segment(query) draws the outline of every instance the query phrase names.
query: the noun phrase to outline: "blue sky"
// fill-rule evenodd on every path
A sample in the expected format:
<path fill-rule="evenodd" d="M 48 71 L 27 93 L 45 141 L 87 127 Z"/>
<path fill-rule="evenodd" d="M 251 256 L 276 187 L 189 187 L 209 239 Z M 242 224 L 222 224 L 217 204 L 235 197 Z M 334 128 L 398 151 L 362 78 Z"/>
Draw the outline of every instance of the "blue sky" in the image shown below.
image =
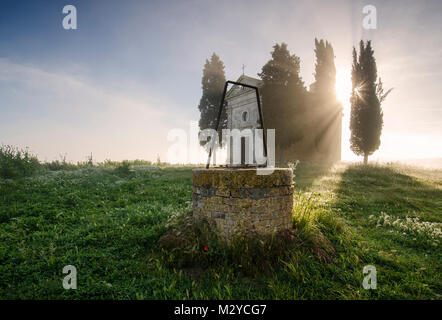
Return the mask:
<path fill-rule="evenodd" d="M 314 61 L 314 37 L 325 38 L 334 46 L 338 71 L 342 80 L 351 68 L 351 49 L 361 39 L 372 39 L 378 66 L 378 72 L 387 87 L 396 87 L 384 104 L 385 124 L 381 148 L 373 157 L 382 160 L 398 158 L 442 157 L 442 113 L 440 84 L 442 80 L 442 45 L 440 16 L 442 9 L 441 1 L 223 1 L 205 0 L 161 1 L 2 1 L 0 5 L 0 143 L 28 146 L 43 160 L 53 160 L 63 153 L 72 161 L 83 160 L 91 151 L 98 162 L 108 158 L 117 160 L 138 158 L 155 159 L 158 153 L 165 160 L 168 146 L 167 134 L 173 127 L 188 130 L 190 120 L 198 120 L 197 106 L 201 95 L 201 79 L 203 63 L 215 51 L 225 62 L 227 79 L 236 79 L 241 73 L 242 63 L 246 65 L 245 73 L 254 77 L 269 58 L 272 46 L 277 42 L 287 42 L 290 50 L 301 58 L 301 74 L 307 86 L 313 81 Z M 376 5 L 378 17 L 378 29 L 369 31 L 361 29 L 362 7 L 367 4 Z M 78 30 L 62 29 L 62 7 L 68 3 L 77 7 Z M 344 140 L 348 141 L 348 105 L 344 117 Z M 344 159 L 354 159 L 346 143 L 343 152 Z"/>

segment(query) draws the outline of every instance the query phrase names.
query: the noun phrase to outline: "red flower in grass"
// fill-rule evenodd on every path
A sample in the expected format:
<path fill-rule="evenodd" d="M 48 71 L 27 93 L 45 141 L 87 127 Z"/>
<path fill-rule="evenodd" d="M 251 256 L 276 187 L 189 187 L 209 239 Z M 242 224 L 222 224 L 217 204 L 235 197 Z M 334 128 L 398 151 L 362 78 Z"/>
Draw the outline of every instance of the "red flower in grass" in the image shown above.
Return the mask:
<path fill-rule="evenodd" d="M 208 247 L 206 246 L 204 246 L 204 251 L 207 252 L 208 251 Z"/>

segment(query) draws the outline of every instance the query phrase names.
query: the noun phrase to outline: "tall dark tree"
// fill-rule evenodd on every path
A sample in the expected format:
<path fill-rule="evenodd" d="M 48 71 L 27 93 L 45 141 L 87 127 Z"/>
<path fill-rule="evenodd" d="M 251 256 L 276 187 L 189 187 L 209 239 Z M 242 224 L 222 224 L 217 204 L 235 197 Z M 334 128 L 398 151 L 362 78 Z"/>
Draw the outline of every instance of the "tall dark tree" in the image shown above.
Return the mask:
<path fill-rule="evenodd" d="M 263 117 L 267 128 L 276 130 L 275 145 L 280 154 L 279 161 L 284 161 L 283 154 L 283 150 L 288 147 L 293 143 L 302 138 L 303 134 L 302 120 L 296 116 L 303 112 L 306 93 L 306 89 L 302 80 L 299 74 L 300 70 L 300 58 L 295 55 L 291 55 L 285 43 L 273 45 L 272 57 L 263 67 L 261 73 L 258 74 L 263 81 L 261 92 L 263 107 Z"/>
<path fill-rule="evenodd" d="M 316 149 L 322 154 L 322 159 L 336 160 L 340 160 L 340 145 L 342 110 L 342 105 L 337 99 L 335 87 L 336 85 L 336 70 L 334 60 L 335 59 L 333 46 L 327 41 L 315 39 L 315 53 L 316 57 L 315 74 L 315 82 L 310 85 L 310 114 L 312 126 L 311 133 L 315 135 L 315 142 Z"/>
<path fill-rule="evenodd" d="M 202 84 L 202 96 L 198 108 L 200 112 L 199 128 L 202 130 L 210 128 L 211 129 L 215 129 L 224 87 L 226 80 L 224 70 L 224 65 L 219 56 L 213 53 L 210 60 L 206 60 L 203 71 Z M 227 119 L 225 107 L 221 116 L 219 130 L 226 127 Z M 205 145 L 205 142 L 201 143 Z"/>
<path fill-rule="evenodd" d="M 376 62 L 374 56 L 374 52 L 371 46 L 371 41 L 367 41 L 365 45 L 361 39 L 359 49 L 359 57 L 354 47 L 353 49 L 352 82 L 352 92 L 350 100 L 351 104 L 350 126 L 351 134 L 350 142 L 351 144 L 351 149 L 355 154 L 364 156 L 364 164 L 367 164 L 369 155 L 373 154 L 380 147 L 380 138 L 383 125 L 383 113 L 381 107 L 381 103 L 393 89 L 389 89 L 385 94 L 381 79 L 378 80 Z"/>
<path fill-rule="evenodd" d="M 315 54 L 316 58 L 315 73 L 315 82 L 311 84 L 310 88 L 310 92 L 314 93 L 319 96 L 323 97 L 324 95 L 326 99 L 328 99 L 336 97 L 335 91 L 336 77 L 336 70 L 334 60 L 334 51 L 332 45 L 327 41 L 322 40 L 324 39 L 319 40 L 315 38 Z"/>

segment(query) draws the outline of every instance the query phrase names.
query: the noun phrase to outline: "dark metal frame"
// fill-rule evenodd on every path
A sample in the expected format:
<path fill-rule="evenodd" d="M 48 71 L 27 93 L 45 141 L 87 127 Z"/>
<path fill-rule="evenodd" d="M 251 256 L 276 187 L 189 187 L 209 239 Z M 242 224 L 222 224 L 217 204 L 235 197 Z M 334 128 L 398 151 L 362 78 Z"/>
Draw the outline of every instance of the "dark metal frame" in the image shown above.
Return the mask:
<path fill-rule="evenodd" d="M 226 81 L 223 92 L 223 94 L 218 114 L 217 122 L 215 131 L 218 132 L 219 125 L 222 112 L 222 111 L 224 107 L 225 96 L 227 92 L 227 89 L 229 84 L 236 85 L 253 89 L 255 90 L 257 101 L 260 120 L 261 126 L 261 128 L 263 131 L 264 156 L 267 157 L 266 131 L 265 130 L 260 101 L 259 91 L 258 87 L 238 82 L 230 81 Z M 207 162 L 206 169 L 208 169 L 210 165 L 210 163 L 212 152 L 212 147 L 210 147 L 209 152 L 208 160 Z"/>

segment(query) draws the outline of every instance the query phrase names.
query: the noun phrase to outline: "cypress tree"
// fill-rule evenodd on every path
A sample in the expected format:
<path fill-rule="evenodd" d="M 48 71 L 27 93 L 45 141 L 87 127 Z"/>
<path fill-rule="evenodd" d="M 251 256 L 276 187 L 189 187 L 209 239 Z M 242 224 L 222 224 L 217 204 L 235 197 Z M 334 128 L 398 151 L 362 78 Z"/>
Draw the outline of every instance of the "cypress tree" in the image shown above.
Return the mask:
<path fill-rule="evenodd" d="M 299 74 L 300 70 L 300 58 L 295 55 L 290 54 L 286 43 L 274 45 L 270 60 L 262 67 L 262 71 L 258 74 L 264 82 L 261 91 L 263 107 L 263 116 L 265 123 L 267 129 L 276 129 L 276 147 L 280 154 L 279 159 L 280 163 L 284 161 L 283 150 L 296 141 L 302 138 L 303 134 L 303 128 L 301 119 L 299 115 L 303 110 L 306 93 L 306 89 L 302 80 Z"/>
<path fill-rule="evenodd" d="M 315 54 L 316 58 L 315 73 L 315 81 L 310 87 L 310 91 L 318 96 L 323 97 L 324 95 L 326 99 L 335 98 L 336 96 L 335 92 L 336 74 L 336 70 L 334 62 L 334 51 L 332 46 L 329 42 L 322 39 L 318 41 L 315 37 Z"/>
<path fill-rule="evenodd" d="M 315 73 L 315 82 L 311 84 L 310 89 L 311 106 L 309 113 L 313 124 L 310 130 L 315 137 L 314 141 L 316 148 L 321 154 L 323 160 L 340 160 L 340 146 L 342 106 L 338 100 L 336 94 L 336 69 L 334 61 L 334 51 L 332 45 L 327 41 L 315 39 L 315 54 L 316 58 Z"/>
<path fill-rule="evenodd" d="M 380 147 L 380 140 L 383 124 L 383 113 L 381 107 L 381 103 L 392 90 L 390 88 L 385 94 L 381 79 L 377 83 L 377 68 L 373 50 L 371 46 L 371 41 L 367 41 L 366 45 L 361 39 L 359 47 L 359 57 L 354 47 L 353 49 L 352 82 L 352 92 L 350 100 L 351 104 L 350 124 L 351 136 L 350 140 L 351 144 L 351 149 L 355 154 L 364 156 L 364 164 L 367 164 L 369 155 L 373 154 Z"/>
<path fill-rule="evenodd" d="M 200 114 L 199 126 L 200 130 L 209 129 L 215 129 L 217 119 L 225 82 L 226 80 L 224 70 L 224 65 L 219 56 L 213 53 L 210 60 L 206 60 L 203 71 L 202 84 L 202 96 L 198 107 Z M 227 121 L 227 115 L 224 107 L 221 117 L 219 128 L 221 130 L 226 127 Z M 201 143 L 205 145 L 205 142 Z"/>

